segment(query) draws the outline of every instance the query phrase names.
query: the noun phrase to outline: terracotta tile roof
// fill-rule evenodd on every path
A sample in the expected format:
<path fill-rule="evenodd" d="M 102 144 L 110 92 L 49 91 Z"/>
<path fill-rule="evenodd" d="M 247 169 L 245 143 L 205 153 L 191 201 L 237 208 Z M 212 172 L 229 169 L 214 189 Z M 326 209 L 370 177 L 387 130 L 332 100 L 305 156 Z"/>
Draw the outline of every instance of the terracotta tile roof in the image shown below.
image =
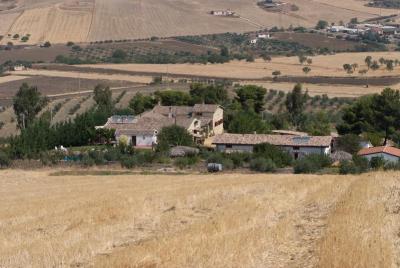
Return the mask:
<path fill-rule="evenodd" d="M 331 145 L 332 137 L 330 136 L 304 136 L 282 135 L 256 134 L 232 134 L 224 133 L 226 134 L 217 135 L 214 139 L 213 144 L 225 144 L 248 145 L 253 145 L 263 143 L 268 143 L 279 146 L 292 146 L 315 147 L 328 147 Z"/>
<path fill-rule="evenodd" d="M 110 118 L 104 127 L 115 129 L 119 133 L 129 135 L 152 134 L 155 130 L 159 131 L 164 127 L 176 124 L 187 129 L 192 125 L 193 121 L 199 119 L 202 126 L 209 124 L 212 120 L 212 115 L 208 116 L 194 116 L 192 111 L 213 112 L 220 106 L 216 105 L 207 105 L 199 104 L 201 105 L 189 106 L 163 106 L 157 105 L 151 110 L 143 113 L 135 117 L 131 117 L 115 116 Z"/>
<path fill-rule="evenodd" d="M 181 115 L 189 115 L 192 111 L 193 108 L 189 106 L 164 106 L 156 105 L 150 112 L 161 114 L 167 116 L 168 116 L 169 113 L 171 113 L 178 116 Z"/>
<path fill-rule="evenodd" d="M 388 146 L 378 146 L 380 147 L 375 147 L 365 148 L 359 151 L 358 154 L 360 156 L 364 156 L 373 154 L 384 153 L 398 157 L 400 157 L 400 149 L 394 147 Z"/>
<path fill-rule="evenodd" d="M 193 112 L 200 113 L 204 112 L 205 113 L 213 113 L 221 106 L 214 104 L 195 104 L 193 107 Z"/>

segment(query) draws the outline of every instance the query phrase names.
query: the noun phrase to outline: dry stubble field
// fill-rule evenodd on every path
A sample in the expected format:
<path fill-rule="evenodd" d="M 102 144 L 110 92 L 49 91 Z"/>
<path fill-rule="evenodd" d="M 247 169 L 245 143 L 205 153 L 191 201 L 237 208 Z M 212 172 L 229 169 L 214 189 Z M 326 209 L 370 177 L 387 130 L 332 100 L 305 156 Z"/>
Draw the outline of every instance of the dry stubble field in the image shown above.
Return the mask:
<path fill-rule="evenodd" d="M 2 24 L 0 28 L 0 35 L 31 34 L 30 43 L 44 42 L 48 40 L 53 43 L 64 43 L 70 41 L 83 42 L 103 40 L 133 39 L 148 38 L 152 36 L 163 37 L 181 35 L 193 35 L 211 33 L 251 31 L 274 26 L 287 27 L 291 25 L 314 26 L 318 20 L 323 19 L 331 22 L 348 21 L 355 16 L 361 20 L 381 15 L 397 14 L 396 10 L 385 9 L 381 11 L 375 8 L 365 7 L 365 1 L 355 0 L 341 0 L 337 1 L 319 0 L 294 0 L 286 1 L 299 7 L 299 11 L 281 14 L 265 11 L 257 6 L 257 0 L 203 0 L 199 1 L 189 0 L 76 0 L 16 0 L 16 8 L 5 11 L 0 11 L 0 20 Z M 231 9 L 244 18 L 220 18 L 209 15 L 210 10 Z M 8 42 L 12 38 L 5 38 L 2 42 Z"/>
<path fill-rule="evenodd" d="M 93 175 L 89 176 L 66 174 L 59 176 L 49 176 L 50 171 L 20 171 L 8 170 L 0 173 L 0 267 L 338 267 L 398 267 L 400 259 L 400 173 L 374 173 L 360 176 L 266 175 L 231 174 L 215 175 L 136 175 L 131 174 L 108 176 Z"/>

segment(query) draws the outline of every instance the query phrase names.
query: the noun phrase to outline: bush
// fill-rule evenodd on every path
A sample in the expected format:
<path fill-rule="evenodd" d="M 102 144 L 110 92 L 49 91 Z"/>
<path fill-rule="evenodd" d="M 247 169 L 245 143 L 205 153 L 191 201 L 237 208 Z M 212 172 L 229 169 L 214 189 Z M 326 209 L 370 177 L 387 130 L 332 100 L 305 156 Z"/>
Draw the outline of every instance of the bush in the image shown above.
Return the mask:
<path fill-rule="evenodd" d="M 339 171 L 339 173 L 343 175 L 350 174 L 356 174 L 360 173 L 359 168 L 355 165 L 353 161 L 352 161 L 345 160 L 340 162 Z"/>
<path fill-rule="evenodd" d="M 235 167 L 234 162 L 225 155 L 218 153 L 212 153 L 207 159 L 207 163 L 218 163 L 223 165 L 223 169 L 229 170 L 234 168 Z"/>
<path fill-rule="evenodd" d="M 156 156 L 158 156 L 152 151 L 140 151 L 142 152 L 138 152 L 135 156 L 137 160 L 138 165 L 144 165 L 152 163 L 156 160 Z"/>
<path fill-rule="evenodd" d="M 181 157 L 176 159 L 174 164 L 181 169 L 183 169 L 194 165 L 199 162 L 199 158 L 195 156 L 191 156 L 187 157 Z"/>
<path fill-rule="evenodd" d="M 249 162 L 251 158 L 251 154 L 247 153 L 242 153 L 236 152 L 238 153 L 232 153 L 226 156 L 232 161 L 234 169 L 235 168 L 240 168 L 244 166 L 246 162 Z"/>
<path fill-rule="evenodd" d="M 371 168 L 375 170 L 383 169 L 385 165 L 385 161 L 383 157 L 372 157 L 369 163 Z"/>
<path fill-rule="evenodd" d="M 386 165 L 384 167 L 385 170 L 396 170 L 396 171 L 400 170 L 400 161 L 396 162 L 390 162 L 386 163 Z"/>
<path fill-rule="evenodd" d="M 114 148 L 111 148 L 107 150 L 104 154 L 104 158 L 106 161 L 113 162 L 118 161 L 120 158 L 120 152 L 119 150 Z"/>
<path fill-rule="evenodd" d="M 368 171 L 369 165 L 369 163 L 367 159 L 363 157 L 357 156 L 353 156 L 353 161 L 357 168 L 359 169 L 359 173 L 362 173 Z"/>
<path fill-rule="evenodd" d="M 162 128 L 158 136 L 158 141 L 157 150 L 162 152 L 166 152 L 169 151 L 170 147 L 175 146 L 193 146 L 193 139 L 192 137 L 186 129 L 180 126 L 176 125 L 166 127 Z"/>
<path fill-rule="evenodd" d="M 86 167 L 91 167 L 95 165 L 95 162 L 93 158 L 92 158 L 87 154 L 85 154 L 82 159 L 82 165 Z"/>
<path fill-rule="evenodd" d="M 97 150 L 91 150 L 93 151 L 89 151 L 88 156 L 93 159 L 94 163 L 97 165 L 101 165 L 105 164 L 104 152 Z"/>
<path fill-rule="evenodd" d="M 267 143 L 263 143 L 261 144 L 255 145 L 253 151 L 255 156 L 257 157 L 261 157 L 263 158 L 272 160 L 275 164 L 276 166 L 281 168 L 283 167 L 290 166 L 292 163 L 293 159 L 291 155 L 288 152 L 284 151 L 276 146 Z"/>
<path fill-rule="evenodd" d="M 5 168 L 9 166 L 11 162 L 11 161 L 8 154 L 6 152 L 2 151 L 0 151 L 0 168 Z"/>
<path fill-rule="evenodd" d="M 326 167 L 328 167 L 331 165 L 331 161 L 329 157 L 325 155 L 315 154 L 310 154 L 296 161 L 295 165 L 294 166 L 294 171 L 296 174 L 305 173 L 315 173 Z"/>
<path fill-rule="evenodd" d="M 136 157 L 130 156 L 125 156 L 121 158 L 121 166 L 125 168 L 130 169 L 135 168 L 133 167 L 137 166 L 137 161 Z"/>
<path fill-rule="evenodd" d="M 276 165 L 271 159 L 259 157 L 254 159 L 250 162 L 250 168 L 255 171 L 262 172 L 271 172 L 275 170 L 276 169 Z"/>
<path fill-rule="evenodd" d="M 49 165 L 54 165 L 58 163 L 59 161 L 63 159 L 64 155 L 64 153 L 59 151 L 46 151 L 41 153 L 40 154 L 40 160 L 42 164 L 46 166 Z"/>

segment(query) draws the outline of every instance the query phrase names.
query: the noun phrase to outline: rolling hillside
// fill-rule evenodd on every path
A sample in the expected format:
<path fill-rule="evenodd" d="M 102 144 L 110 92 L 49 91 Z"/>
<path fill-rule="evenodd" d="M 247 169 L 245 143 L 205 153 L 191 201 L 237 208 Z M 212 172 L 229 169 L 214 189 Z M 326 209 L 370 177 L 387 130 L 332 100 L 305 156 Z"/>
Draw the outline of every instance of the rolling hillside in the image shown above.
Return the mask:
<path fill-rule="evenodd" d="M 55 43 L 65 43 L 69 41 L 82 42 L 105 40 L 137 39 L 155 36 L 163 37 L 170 36 L 228 32 L 240 32 L 256 30 L 273 26 L 286 27 L 292 25 L 313 26 L 320 18 L 331 22 L 348 21 L 355 16 L 361 20 L 378 16 L 380 14 L 385 15 L 398 13 L 394 10 L 386 9 L 382 11 L 376 8 L 364 6 L 365 2 L 356 0 L 342 0 L 333 2 L 325 0 L 293 0 L 287 1 L 297 7 L 298 11 L 280 12 L 268 12 L 258 7 L 256 0 L 242 0 L 238 1 L 230 0 L 215 1 L 211 0 L 194 1 L 174 0 L 111 0 L 41 0 L 37 1 L 27 0 L 14 0 L 0 10 L 0 35 L 4 36 L 2 43 L 12 42 L 21 43 L 19 38 L 12 38 L 16 33 L 21 37 L 29 34 L 29 40 L 25 43 L 32 44 L 48 41 Z M 218 17 L 208 14 L 212 10 L 228 10 L 234 11 L 240 16 L 236 18 Z"/>

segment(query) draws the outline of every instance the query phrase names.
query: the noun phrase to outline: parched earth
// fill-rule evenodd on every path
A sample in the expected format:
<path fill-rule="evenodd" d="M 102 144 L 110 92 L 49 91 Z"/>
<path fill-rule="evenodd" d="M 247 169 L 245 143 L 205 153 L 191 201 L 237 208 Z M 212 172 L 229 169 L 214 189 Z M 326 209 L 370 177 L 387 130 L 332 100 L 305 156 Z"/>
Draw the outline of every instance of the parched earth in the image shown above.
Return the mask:
<path fill-rule="evenodd" d="M 332 2 L 327 0 L 291 0 L 287 3 L 297 7 L 297 11 L 273 12 L 265 11 L 257 5 L 258 0 L 204 0 L 200 1 L 188 0 L 84 0 L 1 0 L 0 5 L 0 35 L 4 36 L 3 44 L 8 42 L 21 43 L 20 38 L 12 39 L 15 34 L 22 36 L 29 34 L 28 44 L 35 44 L 47 41 L 54 43 L 65 43 L 69 41 L 80 42 L 149 38 L 153 36 L 165 37 L 183 35 L 192 35 L 231 32 L 241 32 L 258 30 L 262 28 L 300 26 L 310 27 L 315 25 L 317 21 L 322 19 L 331 22 L 348 21 L 356 16 L 360 21 L 383 15 L 397 14 L 397 11 L 388 9 L 380 10 L 376 8 L 366 7 L 364 1 L 354 0 L 341 0 Z M 229 10 L 235 11 L 238 17 L 221 17 L 209 15 L 211 10 Z"/>
<path fill-rule="evenodd" d="M 19 171 L 7 170 L 0 173 L 0 267 L 58 267 L 62 266 L 79 267 L 398 267 L 400 258 L 400 173 L 396 172 L 367 174 L 358 176 L 315 175 L 236 174 L 208 175 L 143 175 L 128 172 L 114 173 L 102 170 L 62 172 L 52 175 L 50 171 Z"/>

